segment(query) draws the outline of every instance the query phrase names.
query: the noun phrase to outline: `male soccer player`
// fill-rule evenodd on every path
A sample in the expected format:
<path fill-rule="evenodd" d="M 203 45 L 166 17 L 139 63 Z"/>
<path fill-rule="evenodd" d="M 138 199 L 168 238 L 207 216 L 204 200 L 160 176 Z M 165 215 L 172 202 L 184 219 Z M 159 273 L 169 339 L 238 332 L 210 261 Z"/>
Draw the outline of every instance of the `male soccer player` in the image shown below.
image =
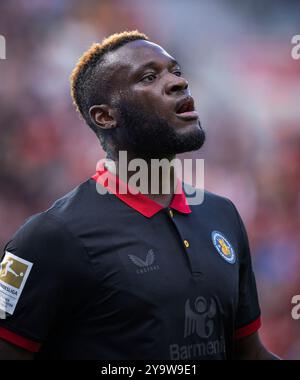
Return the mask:
<path fill-rule="evenodd" d="M 28 219 L 5 247 L 0 285 L 0 309 L 5 311 L 6 318 L 0 321 L 0 358 L 77 359 L 195 359 L 276 359 L 261 343 L 257 331 L 260 326 L 260 312 L 246 232 L 235 206 L 227 199 L 205 192 L 203 203 L 194 205 L 188 203 L 187 187 L 175 178 L 177 172 L 170 170 L 160 181 L 178 184 L 166 194 L 159 185 L 159 192 L 133 193 L 128 184 L 127 193 L 119 190 L 127 186 L 120 175 L 119 151 L 126 151 L 128 160 L 143 159 L 149 166 L 152 159 L 165 159 L 171 162 L 177 154 L 198 149 L 203 145 L 205 138 L 186 79 L 182 76 L 180 66 L 173 57 L 143 34 L 133 31 L 112 35 L 100 44 L 94 44 L 81 58 L 71 76 L 72 96 L 80 113 L 99 138 L 108 158 L 107 164 L 99 165 L 95 175 L 53 204 L 51 208 Z M 157 179 L 149 177 L 148 190 Z M 128 179 L 137 173 L 128 170 Z M 110 169 L 109 162 L 116 165 Z"/>

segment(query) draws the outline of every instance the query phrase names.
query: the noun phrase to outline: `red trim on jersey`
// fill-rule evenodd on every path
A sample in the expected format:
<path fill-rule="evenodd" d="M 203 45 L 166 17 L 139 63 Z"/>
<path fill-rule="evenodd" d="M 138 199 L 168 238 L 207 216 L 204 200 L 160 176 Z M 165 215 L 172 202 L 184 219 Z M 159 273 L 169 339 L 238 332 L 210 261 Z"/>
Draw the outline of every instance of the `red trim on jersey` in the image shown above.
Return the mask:
<path fill-rule="evenodd" d="M 104 163 L 100 161 L 97 166 L 97 172 L 92 177 L 95 181 L 107 189 L 125 203 L 147 217 L 151 217 L 164 208 L 164 207 L 143 194 L 132 189 L 116 175 L 109 171 L 104 167 Z M 191 211 L 182 188 L 182 183 L 178 180 L 176 192 L 173 197 L 169 207 L 183 213 L 189 214 Z"/>
<path fill-rule="evenodd" d="M 14 333 L 4 328 L 0 327 L 0 338 L 1 338 L 9 342 L 26 350 L 33 352 L 38 352 L 41 346 L 42 345 L 38 343 L 30 340 Z"/>
<path fill-rule="evenodd" d="M 258 318 L 249 324 L 243 327 L 239 328 L 235 331 L 235 339 L 240 339 L 248 336 L 251 335 L 257 331 L 261 326 L 261 319 L 260 317 Z"/>

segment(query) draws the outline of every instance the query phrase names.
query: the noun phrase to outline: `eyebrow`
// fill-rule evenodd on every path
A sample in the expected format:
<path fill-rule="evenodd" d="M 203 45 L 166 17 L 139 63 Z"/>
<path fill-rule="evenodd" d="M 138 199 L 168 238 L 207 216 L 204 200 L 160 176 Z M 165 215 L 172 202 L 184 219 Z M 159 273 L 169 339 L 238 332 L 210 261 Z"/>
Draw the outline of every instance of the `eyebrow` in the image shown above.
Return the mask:
<path fill-rule="evenodd" d="M 148 68 L 157 68 L 159 65 L 160 64 L 156 61 L 150 61 L 144 64 L 132 73 L 134 74 L 132 75 L 137 75 L 142 72 Z M 170 59 L 168 64 L 168 68 L 176 66 L 179 66 L 180 68 L 180 64 L 174 59 Z"/>

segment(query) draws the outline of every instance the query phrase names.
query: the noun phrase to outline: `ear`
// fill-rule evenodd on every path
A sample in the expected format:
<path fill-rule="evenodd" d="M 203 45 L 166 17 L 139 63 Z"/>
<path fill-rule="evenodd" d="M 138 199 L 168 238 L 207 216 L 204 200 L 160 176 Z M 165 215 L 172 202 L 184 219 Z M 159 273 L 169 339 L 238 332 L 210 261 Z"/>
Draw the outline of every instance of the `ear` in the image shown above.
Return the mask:
<path fill-rule="evenodd" d="M 96 105 L 92 106 L 89 110 L 89 114 L 94 124 L 103 129 L 111 129 L 116 127 L 117 125 L 116 120 L 114 116 L 115 115 L 114 110 L 107 105 L 103 104 L 104 105 Z"/>

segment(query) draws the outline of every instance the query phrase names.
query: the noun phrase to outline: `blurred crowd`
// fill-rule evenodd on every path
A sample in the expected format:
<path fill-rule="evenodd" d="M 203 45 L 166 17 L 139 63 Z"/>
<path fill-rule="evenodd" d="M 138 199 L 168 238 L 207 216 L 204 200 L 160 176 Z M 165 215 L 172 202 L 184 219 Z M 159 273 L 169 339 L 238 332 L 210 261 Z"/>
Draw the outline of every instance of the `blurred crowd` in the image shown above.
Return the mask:
<path fill-rule="evenodd" d="M 0 189 L 0 243 L 2 249 L 9 238 L 28 216 L 48 208 L 52 202 L 94 173 L 97 160 L 105 156 L 97 139 L 76 113 L 69 94 L 69 76 L 78 58 L 91 44 L 114 32 L 137 29 L 145 33 L 154 41 L 166 48 L 182 65 L 196 101 L 207 136 L 206 146 L 198 152 L 185 156 L 205 158 L 205 185 L 208 190 L 229 197 L 237 206 L 247 227 L 263 315 L 262 338 L 269 348 L 285 358 L 300 359 L 300 322 L 291 318 L 291 297 L 300 293 L 300 63 L 291 57 L 291 37 L 300 33 L 299 21 L 300 11 L 299 2 L 261 2 L 170 0 L 149 2 L 133 0 L 114 1 L 92 0 L 39 0 L 23 1 L 12 0 L 0 4 L 0 33 L 6 37 L 6 60 L 0 60 Z"/>

